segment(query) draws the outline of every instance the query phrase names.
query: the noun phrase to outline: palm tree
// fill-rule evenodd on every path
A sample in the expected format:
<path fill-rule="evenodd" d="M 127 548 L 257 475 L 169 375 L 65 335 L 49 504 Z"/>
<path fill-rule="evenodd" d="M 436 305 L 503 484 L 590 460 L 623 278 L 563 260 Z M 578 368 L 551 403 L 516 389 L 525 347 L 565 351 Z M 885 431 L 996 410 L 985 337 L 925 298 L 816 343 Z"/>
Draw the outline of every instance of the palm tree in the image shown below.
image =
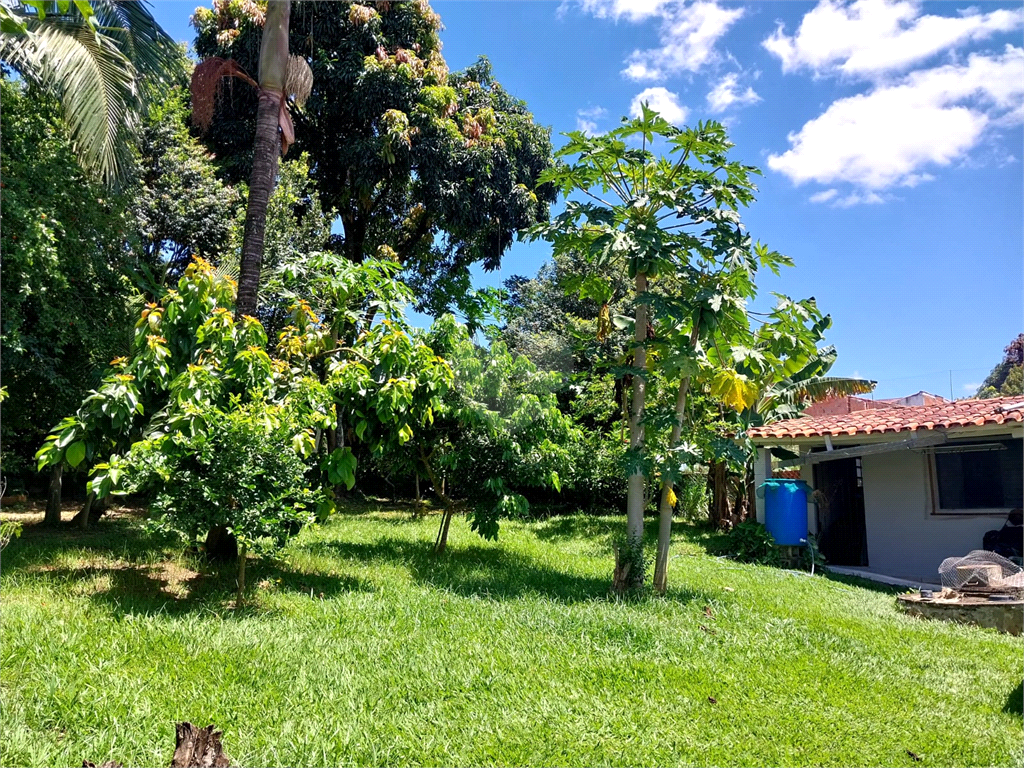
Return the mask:
<path fill-rule="evenodd" d="M 228 78 L 237 78 L 258 89 L 259 94 L 253 156 L 239 273 L 235 318 L 256 314 L 268 202 L 275 185 L 280 157 L 295 140 L 290 104 L 302 105 L 311 93 L 312 74 L 308 64 L 302 57 L 289 55 L 289 36 L 291 0 L 268 0 L 265 13 L 257 10 L 258 18 L 253 17 L 263 28 L 260 53 L 258 82 L 233 60 L 216 57 L 207 58 L 195 67 L 191 83 L 193 122 L 202 132 L 208 130 L 213 120 L 216 103 Z"/>
<path fill-rule="evenodd" d="M 269 0 L 261 45 L 259 75 L 259 94 L 253 164 L 248 197 L 240 267 L 236 317 L 255 314 L 264 246 L 264 237 L 268 203 L 275 184 L 282 145 L 286 152 L 288 142 L 294 138 L 286 102 L 286 85 L 289 61 L 289 44 L 290 0 Z M 284 132 L 281 138 L 278 133 L 279 124 Z"/>
<path fill-rule="evenodd" d="M 146 3 L 133 0 L 62 0 L 58 2 L 28 2 L 0 10 L 0 61 L 14 69 L 24 80 L 52 92 L 59 99 L 75 153 L 84 169 L 116 187 L 130 176 L 132 165 L 131 146 L 146 99 L 147 85 L 164 80 L 182 71 L 183 54 L 150 14 Z"/>

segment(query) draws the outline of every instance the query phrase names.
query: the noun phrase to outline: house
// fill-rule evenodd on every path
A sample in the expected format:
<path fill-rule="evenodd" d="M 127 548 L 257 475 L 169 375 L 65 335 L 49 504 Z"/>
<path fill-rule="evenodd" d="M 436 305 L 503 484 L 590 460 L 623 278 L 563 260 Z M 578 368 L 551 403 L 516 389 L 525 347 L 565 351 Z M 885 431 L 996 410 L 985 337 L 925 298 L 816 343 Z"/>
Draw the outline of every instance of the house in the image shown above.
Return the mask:
<path fill-rule="evenodd" d="M 941 397 L 924 391 L 920 391 L 907 397 L 876 400 L 855 396 L 846 396 L 833 398 L 809 405 L 804 412 L 804 416 L 816 416 L 835 415 L 863 410 L 908 406 L 931 405 L 946 402 L 950 402 Z"/>
<path fill-rule="evenodd" d="M 757 486 L 773 473 L 772 448 L 780 449 L 774 466 L 800 469 L 800 477 L 813 489 L 808 502 L 808 525 L 830 565 L 851 567 L 873 574 L 934 583 L 941 560 L 981 548 L 984 533 L 1001 527 L 1012 509 L 1024 507 L 1024 397 L 1005 397 L 979 400 L 939 401 L 921 405 L 872 408 L 781 421 L 750 429 L 747 434 L 758 448 L 755 470 Z M 764 522 L 764 500 L 757 499 L 757 520 Z"/>

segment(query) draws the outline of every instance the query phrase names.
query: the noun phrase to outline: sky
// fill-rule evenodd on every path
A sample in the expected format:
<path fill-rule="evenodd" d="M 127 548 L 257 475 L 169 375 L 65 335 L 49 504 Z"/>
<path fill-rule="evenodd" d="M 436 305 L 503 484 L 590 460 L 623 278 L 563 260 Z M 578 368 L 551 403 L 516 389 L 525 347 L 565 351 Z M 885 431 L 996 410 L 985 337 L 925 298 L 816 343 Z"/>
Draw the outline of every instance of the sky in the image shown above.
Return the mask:
<path fill-rule="evenodd" d="M 875 397 L 896 397 L 924 390 L 946 397 L 970 396 L 1024 325 L 1024 10 L 1020 3 L 899 1 L 737 2 L 662 0 L 436 0 L 431 4 L 443 19 L 443 52 L 452 71 L 487 55 L 502 86 L 527 103 L 538 123 L 550 127 L 556 148 L 567 131 L 606 132 L 645 101 L 679 126 L 715 118 L 727 126 L 736 159 L 763 169 L 757 200 L 742 216 L 752 236 L 794 259 L 796 268 L 758 277 L 763 298 L 774 290 L 797 298 L 813 297 L 834 322 L 827 339 L 840 353 L 832 374 L 876 379 Z M 476 274 L 477 285 L 498 285 L 513 274 L 532 276 L 551 253 L 547 243 L 516 243 L 497 272 Z M 157 0 L 153 9 L 158 20 L 176 40 L 192 41 L 188 19 L 197 2 Z"/>

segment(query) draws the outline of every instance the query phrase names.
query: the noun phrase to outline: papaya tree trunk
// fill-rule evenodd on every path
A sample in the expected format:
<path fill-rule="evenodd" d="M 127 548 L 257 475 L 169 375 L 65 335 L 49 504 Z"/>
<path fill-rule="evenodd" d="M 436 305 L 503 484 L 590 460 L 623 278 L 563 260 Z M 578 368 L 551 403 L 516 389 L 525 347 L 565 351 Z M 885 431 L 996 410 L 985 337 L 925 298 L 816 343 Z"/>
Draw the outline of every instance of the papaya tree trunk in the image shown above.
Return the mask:
<path fill-rule="evenodd" d="M 645 474 L 638 464 L 627 478 L 627 496 L 626 511 L 627 523 L 625 552 L 617 553 L 615 571 L 613 575 L 613 591 L 622 594 L 642 586 L 644 579 L 642 554 L 644 518 Z M 647 356 L 645 344 L 647 337 L 647 305 L 640 302 L 647 289 L 647 274 L 640 271 L 636 276 L 635 287 L 637 298 L 635 313 L 635 342 L 633 367 L 638 369 L 633 378 L 632 408 L 629 421 L 630 451 L 638 458 L 644 447 L 644 427 L 642 421 L 644 413 L 646 389 L 646 378 L 639 373 L 647 370 Z"/>
<path fill-rule="evenodd" d="M 667 576 L 673 509 L 672 497 L 674 492 L 674 480 L 666 479 L 663 484 L 659 508 L 659 528 L 654 577 L 654 589 L 660 594 L 664 594 L 667 588 Z M 678 446 L 681 435 L 690 377 L 686 375 L 680 383 L 675 406 L 675 419 L 670 438 L 670 451 Z"/>
<path fill-rule="evenodd" d="M 291 0 L 269 0 L 261 43 L 259 81 L 260 86 L 253 161 L 246 212 L 235 315 L 237 319 L 245 315 L 255 316 L 260 274 L 263 259 L 266 218 L 269 199 L 275 185 L 281 148 L 281 141 L 278 130 L 285 99 L 284 89 L 288 63 L 288 38 Z"/>
<path fill-rule="evenodd" d="M 674 481 L 670 478 L 664 481 L 659 508 L 659 530 L 654 579 L 654 587 L 657 593 L 664 594 L 667 588 L 667 575 L 673 511 L 672 497 L 674 493 Z M 680 382 L 675 405 L 675 418 L 669 442 L 670 452 L 678 447 L 681 437 L 686 408 L 687 398 L 691 377 L 687 374 Z M 700 325 L 695 321 L 690 337 L 689 344 L 691 350 L 696 350 L 698 337 Z"/>
<path fill-rule="evenodd" d="M 51 467 L 50 478 L 48 488 L 47 503 L 44 518 L 44 525 L 51 526 L 58 525 L 61 521 L 62 489 L 62 479 L 63 463 L 59 462 Z"/>

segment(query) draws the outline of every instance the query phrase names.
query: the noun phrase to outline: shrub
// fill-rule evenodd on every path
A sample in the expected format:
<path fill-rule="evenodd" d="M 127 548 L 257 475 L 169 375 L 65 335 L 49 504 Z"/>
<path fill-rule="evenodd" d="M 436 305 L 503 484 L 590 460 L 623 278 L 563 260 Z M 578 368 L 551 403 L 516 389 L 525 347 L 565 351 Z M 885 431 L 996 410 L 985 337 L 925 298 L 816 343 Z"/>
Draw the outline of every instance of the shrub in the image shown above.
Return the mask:
<path fill-rule="evenodd" d="M 136 491 L 149 489 L 154 493 L 151 509 L 154 526 L 179 533 L 190 543 L 216 527 L 226 527 L 242 547 L 262 554 L 274 551 L 305 524 L 315 521 L 317 511 L 324 512 L 327 504 L 321 492 L 311 490 L 306 479 L 307 464 L 295 446 L 294 435 L 301 434 L 283 407 L 256 401 L 229 411 L 214 411 L 204 421 L 203 428 L 192 433 L 179 432 L 136 443 L 123 461 L 112 464 L 109 469 L 131 479 L 121 487 Z"/>
<path fill-rule="evenodd" d="M 726 537 L 726 547 L 729 554 L 740 562 L 753 563 L 765 565 L 779 565 L 781 560 L 779 551 L 775 545 L 773 537 L 763 525 L 753 520 L 746 520 L 735 526 Z"/>

